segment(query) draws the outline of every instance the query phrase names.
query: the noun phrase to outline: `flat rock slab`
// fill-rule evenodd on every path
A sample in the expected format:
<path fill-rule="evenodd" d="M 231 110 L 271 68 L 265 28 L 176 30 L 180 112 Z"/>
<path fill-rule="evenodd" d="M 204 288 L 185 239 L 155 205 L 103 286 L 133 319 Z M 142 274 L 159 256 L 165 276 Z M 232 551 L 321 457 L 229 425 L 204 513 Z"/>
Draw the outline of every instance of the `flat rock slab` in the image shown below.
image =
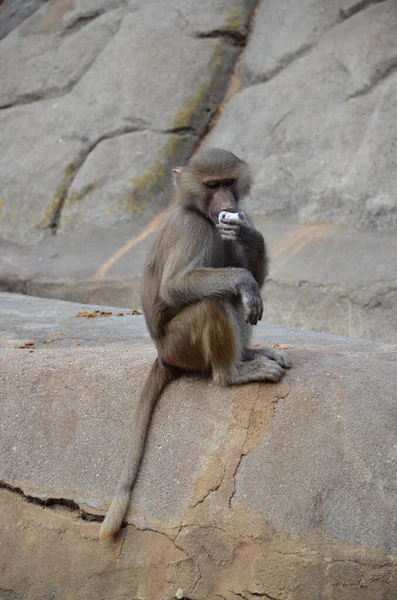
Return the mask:
<path fill-rule="evenodd" d="M 7 538 L 0 555 L 5 576 L 3 586 L 24 598 L 34 598 L 54 588 L 58 597 L 91 598 L 126 597 L 162 598 L 189 597 L 200 599 L 270 597 L 303 600 L 340 598 L 361 600 L 394 599 L 397 577 L 397 497 L 394 483 L 397 459 L 394 428 L 397 417 L 397 346 L 379 345 L 263 324 L 255 329 L 255 343 L 276 345 L 289 351 L 295 365 L 281 383 L 243 386 L 221 390 L 210 382 L 186 376 L 168 387 L 156 410 L 141 471 L 132 495 L 126 537 L 100 545 L 96 538 L 99 524 L 78 519 L 78 514 L 96 519 L 107 508 L 121 469 L 141 384 L 156 353 L 144 327 L 143 316 L 127 315 L 125 310 L 0 294 L 1 428 L 0 476 L 5 488 L 2 498 Z M 41 548 L 26 566 L 34 581 L 30 588 L 18 575 L 17 565 L 25 561 L 24 550 L 17 559 L 10 547 L 25 547 L 28 540 Z M 57 565 L 66 553 L 83 559 L 72 582 Z M 49 553 L 56 575 L 37 578 L 36 572 Z M 30 506 L 23 498 L 28 496 L 56 508 Z M 149 577 L 157 563 L 157 577 Z"/>
<path fill-rule="evenodd" d="M 269 217 L 254 215 L 255 223 L 264 235 L 270 255 L 270 276 L 264 290 L 266 322 L 295 326 L 351 337 L 357 337 L 392 343 L 397 342 L 397 323 L 395 317 L 397 309 L 397 237 L 394 232 L 357 229 L 330 223 L 297 223 L 295 219 Z M 28 249 L 9 243 L 0 243 L 0 291 L 18 291 L 32 295 L 76 301 L 140 308 L 140 286 L 142 270 L 155 228 L 164 215 L 160 212 L 148 226 L 135 229 L 126 224 L 118 228 L 117 234 L 111 229 L 93 230 L 65 235 L 49 236 L 39 244 Z"/>

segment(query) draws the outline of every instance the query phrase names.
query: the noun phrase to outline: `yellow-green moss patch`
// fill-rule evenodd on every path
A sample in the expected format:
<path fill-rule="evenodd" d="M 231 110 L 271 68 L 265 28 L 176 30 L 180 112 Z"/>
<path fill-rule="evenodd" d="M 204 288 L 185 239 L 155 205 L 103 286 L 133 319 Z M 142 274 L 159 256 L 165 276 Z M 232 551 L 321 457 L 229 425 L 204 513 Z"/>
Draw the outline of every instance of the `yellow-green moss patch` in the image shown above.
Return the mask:
<path fill-rule="evenodd" d="M 178 111 L 176 115 L 172 124 L 172 129 L 182 128 L 191 126 L 194 118 L 197 114 L 197 110 L 207 97 L 210 87 L 210 82 L 201 85 L 195 94 L 188 99 L 184 104 Z"/>
<path fill-rule="evenodd" d="M 226 17 L 225 21 L 225 25 L 226 25 L 225 29 L 229 31 L 240 31 L 244 24 L 244 15 L 242 11 L 238 10 L 231 10 Z"/>
<path fill-rule="evenodd" d="M 52 226 L 62 203 L 65 197 L 69 185 L 75 169 L 75 165 L 71 162 L 66 165 L 61 181 L 57 188 L 55 193 L 43 215 L 41 220 L 39 226 L 44 229 Z"/>
<path fill-rule="evenodd" d="M 179 146 L 184 141 L 178 135 L 172 135 L 165 146 L 158 152 L 155 162 L 144 170 L 141 174 L 136 177 L 129 180 L 131 188 L 126 198 L 119 203 L 119 209 L 139 215 L 147 206 L 151 197 L 158 192 L 163 189 L 168 177 L 168 166 L 172 161 L 176 154 Z"/>
<path fill-rule="evenodd" d="M 67 199 L 67 204 L 70 205 L 74 204 L 80 201 L 85 198 L 88 194 L 92 193 L 96 188 L 96 184 L 95 183 L 91 183 L 84 186 L 83 187 L 80 192 L 74 192 L 70 194 L 69 195 Z"/>
<path fill-rule="evenodd" d="M 165 146 L 159 151 L 153 163 L 149 166 L 139 175 L 129 180 L 130 190 L 126 198 L 118 204 L 119 209 L 139 215 L 147 206 L 151 197 L 162 190 L 169 176 L 168 170 L 170 165 L 175 158 L 179 147 L 184 141 L 180 136 L 172 135 Z M 171 126 L 172 131 L 192 127 L 208 100 L 215 78 L 222 67 L 226 41 L 220 37 L 212 44 L 212 53 L 210 61 L 211 74 L 210 78 L 200 85 L 195 93 L 187 99 L 183 105 L 177 112 Z M 239 27 L 242 21 L 242 14 L 238 11 L 232 11 L 227 18 L 227 27 Z"/>

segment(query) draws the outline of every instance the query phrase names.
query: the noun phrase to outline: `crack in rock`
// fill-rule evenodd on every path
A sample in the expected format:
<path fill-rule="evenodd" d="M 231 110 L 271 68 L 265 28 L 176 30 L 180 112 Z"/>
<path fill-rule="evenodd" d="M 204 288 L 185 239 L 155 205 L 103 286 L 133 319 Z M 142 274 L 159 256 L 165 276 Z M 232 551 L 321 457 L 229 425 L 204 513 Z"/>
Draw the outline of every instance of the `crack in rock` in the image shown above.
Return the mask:
<path fill-rule="evenodd" d="M 346 8 L 341 8 L 339 12 L 341 19 L 347 19 L 351 17 L 369 7 L 375 4 L 378 4 L 388 0 L 362 0 Z"/>
<path fill-rule="evenodd" d="M 192 563 L 197 570 L 198 576 L 197 574 L 197 579 L 194 584 L 191 592 L 193 595 L 198 585 L 202 578 L 202 573 L 196 561 L 183 547 L 178 544 L 177 539 L 180 534 L 181 533 L 183 529 L 181 525 L 177 534 L 174 539 L 169 538 L 167 539 L 171 539 L 171 540 L 175 547 L 188 557 L 192 562 Z M 168 537 L 165 533 L 162 534 Z"/>
<path fill-rule="evenodd" d="M 144 130 L 139 123 L 130 127 L 126 126 L 118 128 L 111 132 L 102 135 L 93 142 L 89 144 L 79 152 L 77 159 L 73 162 L 69 163 L 65 170 L 64 175 L 56 191 L 54 199 L 56 203 L 53 214 L 45 228 L 51 230 L 54 235 L 57 232 L 62 212 L 63 207 L 68 196 L 69 191 L 78 173 L 86 161 L 91 152 L 103 141 L 119 136 Z"/>
<path fill-rule="evenodd" d="M 257 396 L 255 400 L 252 404 L 249 417 L 247 426 L 245 428 L 245 438 L 242 442 L 241 447 L 240 454 L 239 458 L 232 475 L 232 490 L 228 499 L 228 504 L 229 508 L 232 508 L 232 501 L 234 496 L 236 492 L 236 480 L 237 472 L 241 464 L 243 457 L 247 454 L 246 448 L 246 444 L 248 439 L 250 426 L 252 422 L 252 418 L 256 403 L 259 397 L 260 391 L 263 384 L 259 384 L 258 389 Z"/>
<path fill-rule="evenodd" d="M 226 470 L 226 466 L 224 466 L 223 471 L 218 482 L 208 489 L 203 496 L 194 503 L 191 506 L 192 509 L 196 508 L 198 505 L 203 504 L 208 497 L 213 493 L 217 491 L 221 486 L 223 482 L 225 476 Z"/>
<path fill-rule="evenodd" d="M 69 23 L 67 25 L 62 33 L 62 37 L 70 34 L 75 33 L 93 21 L 99 16 L 105 13 L 105 9 L 103 6 L 102 8 L 96 9 L 83 15 L 76 16 L 76 18 Z"/>
<path fill-rule="evenodd" d="M 194 494 L 188 509 L 194 511 L 199 507 L 203 507 L 210 496 L 215 493 L 214 504 L 233 510 L 233 499 L 236 492 L 236 477 L 244 456 L 248 455 L 257 448 L 261 441 L 265 432 L 271 424 L 275 411 L 275 405 L 281 399 L 286 397 L 290 391 L 290 386 L 283 384 L 272 387 L 255 384 L 248 389 L 243 387 L 234 404 L 234 418 L 228 429 L 227 433 L 217 450 L 206 459 L 205 467 L 194 482 Z"/>
<path fill-rule="evenodd" d="M 227 39 L 233 43 L 237 45 L 245 45 L 247 40 L 247 36 L 236 30 L 219 29 L 215 29 L 207 32 L 199 32 L 195 33 L 190 36 L 199 39 L 205 39 L 222 38 Z"/>
<path fill-rule="evenodd" d="M 267 82 L 271 79 L 275 77 L 293 63 L 307 55 L 317 44 L 317 41 L 305 44 L 295 51 L 291 53 L 286 54 L 281 58 L 276 66 L 265 73 L 254 78 L 250 80 L 250 73 L 246 79 L 246 86 L 249 87 L 253 85 L 259 85 Z"/>
<path fill-rule="evenodd" d="M 304 44 L 294 52 L 285 54 L 274 68 L 263 74 L 251 80 L 249 75 L 245 78 L 247 87 L 264 83 L 273 78 L 286 69 L 291 64 L 307 55 L 313 48 L 317 46 L 327 32 L 324 35 L 315 41 Z M 378 4 L 388 0 L 363 0 L 347 8 L 341 8 L 339 12 L 340 21 L 339 19 L 330 27 L 329 32 L 340 25 L 344 21 L 365 9 L 373 5 Z M 367 93 L 378 83 L 387 76 L 390 72 L 394 70 L 395 66 L 387 68 L 385 74 L 376 74 L 376 80 L 367 85 L 366 87 L 350 96 L 348 100 Z"/>
<path fill-rule="evenodd" d="M 75 501 L 67 498 L 40 498 L 27 494 L 20 488 L 0 480 L 0 489 L 6 490 L 21 497 L 24 501 L 51 509 L 60 506 L 64 508 L 76 517 L 83 521 L 96 522 L 102 522 L 103 516 L 90 513 L 81 509 Z M 122 553 L 127 537 L 128 528 L 143 532 L 147 531 L 153 533 L 163 536 L 169 541 L 190 560 L 192 564 L 197 571 L 197 578 L 194 583 L 193 592 L 202 577 L 201 570 L 194 559 L 183 547 L 178 544 L 177 539 L 183 528 L 179 526 L 177 534 L 173 536 L 166 533 L 150 527 L 139 527 L 133 524 L 123 522 L 123 537 L 121 541 L 120 547 L 117 553 L 117 558 L 121 557 Z M 105 568 L 104 571 L 113 563 L 113 559 Z M 98 576 L 98 573 L 94 573 L 95 577 Z"/>
<path fill-rule="evenodd" d="M 262 400 L 261 393 L 264 388 L 262 384 L 259 384 L 257 394 L 251 408 L 247 426 L 245 427 L 246 433 L 245 438 L 242 443 L 239 459 L 234 470 L 232 477 L 232 490 L 228 500 L 229 508 L 232 508 L 233 499 L 236 492 L 236 477 L 244 457 L 251 453 L 258 445 L 262 439 L 264 434 L 270 425 L 274 415 L 278 401 L 287 397 L 290 391 L 290 387 L 284 384 L 278 385 L 278 390 L 270 402 L 263 407 L 259 408 Z"/>
<path fill-rule="evenodd" d="M 79 518 L 84 521 L 102 522 L 103 516 L 88 512 L 84 510 L 72 499 L 60 497 L 58 498 L 44 498 L 27 494 L 20 487 L 9 484 L 1 479 L 0 484 L 0 489 L 6 490 L 21 497 L 29 503 L 34 504 L 48 508 L 53 508 L 59 506 L 67 509 L 70 513 L 74 513 Z"/>
<path fill-rule="evenodd" d="M 183 126 L 179 127 L 162 130 L 158 130 L 154 129 L 152 131 L 156 133 L 169 134 L 177 135 L 192 134 L 196 134 L 196 130 L 194 127 L 188 126 Z"/>
<path fill-rule="evenodd" d="M 240 34 L 243 39 L 237 42 L 232 40 L 232 44 L 237 47 L 238 51 L 234 61 L 230 68 L 228 85 L 225 88 L 223 97 L 216 108 L 210 113 L 206 126 L 202 129 L 201 139 L 199 139 L 194 150 L 193 154 L 201 148 L 212 131 L 215 127 L 220 115 L 233 96 L 239 88 L 240 84 L 236 87 L 234 85 L 235 81 L 240 81 L 240 77 L 238 74 L 240 59 L 244 50 L 247 46 L 252 32 L 256 13 L 260 0 L 257 0 L 255 4 L 247 15 L 245 22 L 246 34 Z M 192 36 L 204 39 L 207 34 L 205 33 L 202 34 L 198 33 Z"/>
<path fill-rule="evenodd" d="M 243 590 L 241 593 L 231 592 L 245 600 L 252 600 L 256 599 L 265 600 L 281 600 L 281 599 L 270 595 L 265 592 L 252 592 L 248 590 Z"/>
<path fill-rule="evenodd" d="M 374 75 L 368 83 L 358 90 L 349 96 L 348 96 L 347 100 L 350 100 L 367 95 L 373 91 L 376 87 L 382 83 L 391 75 L 397 70 L 397 60 L 394 58 L 389 61 L 387 61 L 380 67 L 376 71 Z"/>

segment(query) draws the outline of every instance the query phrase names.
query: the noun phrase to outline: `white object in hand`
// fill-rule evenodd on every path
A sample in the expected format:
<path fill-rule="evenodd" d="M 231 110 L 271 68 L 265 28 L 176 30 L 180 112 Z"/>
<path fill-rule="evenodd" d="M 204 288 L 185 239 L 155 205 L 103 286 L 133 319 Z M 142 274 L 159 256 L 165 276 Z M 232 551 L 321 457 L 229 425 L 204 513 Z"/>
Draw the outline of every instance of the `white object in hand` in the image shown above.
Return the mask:
<path fill-rule="evenodd" d="M 244 219 L 244 212 L 243 214 L 240 210 L 240 213 L 234 213 L 226 211 L 222 211 L 219 215 L 218 217 L 219 223 L 236 222 L 240 220 L 241 218 Z M 241 212 L 241 216 L 240 218 L 240 214 Z"/>

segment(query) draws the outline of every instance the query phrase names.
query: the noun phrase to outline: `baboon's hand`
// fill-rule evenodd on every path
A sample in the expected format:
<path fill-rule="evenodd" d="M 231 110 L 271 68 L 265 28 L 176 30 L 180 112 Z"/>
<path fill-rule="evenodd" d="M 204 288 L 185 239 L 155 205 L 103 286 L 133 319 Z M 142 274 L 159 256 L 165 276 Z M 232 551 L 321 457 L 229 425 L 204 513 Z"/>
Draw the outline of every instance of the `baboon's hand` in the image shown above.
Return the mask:
<path fill-rule="evenodd" d="M 241 291 L 241 296 L 242 302 L 244 309 L 244 317 L 246 322 L 252 325 L 256 325 L 259 320 L 261 320 L 263 312 L 263 303 L 259 288 L 256 284 L 255 286 L 248 286 L 244 287 Z"/>
<path fill-rule="evenodd" d="M 247 246 L 252 244 L 260 234 L 250 223 L 245 220 L 240 219 L 240 220 L 236 222 L 220 223 L 216 225 L 221 237 L 225 241 L 238 242 L 243 246 Z"/>

